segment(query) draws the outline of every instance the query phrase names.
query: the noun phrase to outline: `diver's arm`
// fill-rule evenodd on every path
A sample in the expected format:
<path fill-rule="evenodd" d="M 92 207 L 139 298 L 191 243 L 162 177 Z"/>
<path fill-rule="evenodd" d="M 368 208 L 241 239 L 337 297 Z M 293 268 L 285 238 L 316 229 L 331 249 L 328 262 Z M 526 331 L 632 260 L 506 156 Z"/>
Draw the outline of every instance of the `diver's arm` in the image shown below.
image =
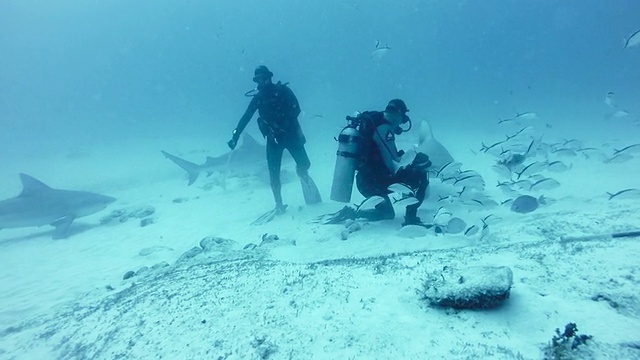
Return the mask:
<path fill-rule="evenodd" d="M 395 136 L 390 125 L 386 124 L 382 124 L 375 129 L 374 134 L 374 141 L 380 150 L 384 162 L 388 169 L 394 174 L 399 168 L 400 155 L 398 152 L 395 142 Z"/>
<path fill-rule="evenodd" d="M 233 150 L 236 146 L 239 139 L 240 135 L 244 130 L 258 108 L 258 102 L 255 95 L 248 106 L 245 112 L 239 121 L 236 127 L 232 133 L 232 139 L 227 142 L 228 146 Z"/>
<path fill-rule="evenodd" d="M 248 106 L 245 112 L 239 121 L 234 131 L 234 136 L 239 136 L 244 130 L 258 108 L 258 103 L 257 96 L 254 96 Z"/>

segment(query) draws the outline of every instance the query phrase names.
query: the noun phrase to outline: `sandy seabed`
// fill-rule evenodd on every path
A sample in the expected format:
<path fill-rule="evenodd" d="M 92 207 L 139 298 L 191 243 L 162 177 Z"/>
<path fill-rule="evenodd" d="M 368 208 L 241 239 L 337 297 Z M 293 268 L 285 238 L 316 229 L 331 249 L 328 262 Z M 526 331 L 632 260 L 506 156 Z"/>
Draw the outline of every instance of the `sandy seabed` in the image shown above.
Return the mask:
<path fill-rule="evenodd" d="M 6 171 L 30 173 L 53 187 L 94 191 L 120 199 L 101 213 L 75 221 L 70 238 L 52 241 L 49 229 L 29 228 L 0 231 L 0 295 L 0 357 L 10 359 L 112 359 L 116 358 L 217 359 L 541 359 L 556 329 L 574 321 L 580 332 L 594 337 L 567 355 L 577 359 L 640 359 L 640 243 L 638 238 L 580 237 L 640 229 L 638 199 L 609 199 L 605 192 L 634 187 L 635 180 L 627 176 L 629 167 L 640 167 L 636 158 L 621 164 L 608 164 L 578 157 L 567 160 L 573 166 L 565 173 L 556 175 L 561 187 L 544 193 L 557 201 L 528 214 L 515 214 L 502 205 L 491 209 L 458 210 L 456 214 L 472 224 L 492 213 L 498 219 L 482 237 L 427 233 L 408 237 L 400 229 L 401 218 L 377 223 L 361 222 L 362 228 L 342 240 L 343 226 L 312 224 L 313 217 L 338 210 L 342 205 L 331 202 L 305 207 L 291 164 L 283 192 L 289 207 L 288 213 L 263 226 L 247 225 L 273 205 L 269 188 L 259 176 L 235 176 L 221 180 L 216 174 L 187 187 L 180 170 L 161 156 L 158 150 L 185 148 L 184 141 L 171 144 L 147 143 L 134 150 L 125 143 L 116 150 L 88 149 L 87 155 L 14 163 Z M 444 267 L 463 268 L 478 266 L 509 266 L 515 276 L 510 298 L 500 307 L 489 310 L 454 310 L 431 307 L 419 296 L 425 276 Z M 311 149 L 315 159 L 312 172 L 324 197 L 328 198 L 335 149 Z M 141 228 L 139 219 L 100 225 L 100 219 L 116 209 L 130 210 L 153 207 L 150 225 Z M 489 169 L 495 160 L 489 156 L 465 152 L 456 158 L 476 169 Z M 2 199 L 14 196 L 20 191 L 16 176 L 3 179 Z M 493 186 L 496 174 L 482 172 L 496 201 L 504 198 Z M 426 221 L 438 205 L 432 197 L 419 211 Z M 205 250 L 193 251 L 206 238 L 217 239 Z M 191 159 L 205 158 L 202 152 L 180 154 Z M 123 276 L 130 271 L 139 273 L 123 281 Z"/>

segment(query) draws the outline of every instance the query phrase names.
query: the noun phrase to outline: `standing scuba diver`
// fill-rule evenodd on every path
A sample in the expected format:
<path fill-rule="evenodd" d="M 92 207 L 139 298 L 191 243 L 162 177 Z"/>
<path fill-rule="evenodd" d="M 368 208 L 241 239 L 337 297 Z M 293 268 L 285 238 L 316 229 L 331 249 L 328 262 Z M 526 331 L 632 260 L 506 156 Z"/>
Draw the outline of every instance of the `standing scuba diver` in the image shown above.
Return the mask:
<path fill-rule="evenodd" d="M 257 121 L 260 131 L 267 141 L 266 148 L 267 161 L 270 177 L 270 183 L 276 204 L 274 209 L 268 212 L 256 220 L 253 224 L 258 224 L 270 221 L 276 215 L 283 214 L 286 210 L 286 206 L 283 202 L 281 192 L 281 179 L 280 175 L 283 152 L 286 148 L 296 162 L 296 170 L 301 182 L 304 199 L 307 204 L 321 203 L 321 198 L 316 186 L 308 173 L 310 162 L 304 146 L 306 139 L 303 133 L 297 117 L 301 113 L 297 98 L 287 84 L 276 83 L 272 82 L 273 73 L 265 66 L 261 65 L 255 69 L 253 80 L 257 85 L 257 89 L 247 92 L 245 96 L 252 96 L 251 101 L 232 134 L 232 138 L 227 144 L 232 150 L 236 147 L 239 137 L 257 110 L 259 114 Z"/>

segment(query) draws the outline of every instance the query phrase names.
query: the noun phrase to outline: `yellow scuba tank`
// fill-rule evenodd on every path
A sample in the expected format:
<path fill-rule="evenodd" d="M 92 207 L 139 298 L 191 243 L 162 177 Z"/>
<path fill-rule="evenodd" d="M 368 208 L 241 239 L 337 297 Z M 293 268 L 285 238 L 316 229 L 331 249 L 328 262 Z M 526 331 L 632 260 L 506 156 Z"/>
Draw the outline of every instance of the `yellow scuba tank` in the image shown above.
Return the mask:
<path fill-rule="evenodd" d="M 346 117 L 350 122 L 340 133 L 338 137 L 338 147 L 330 198 L 335 201 L 342 202 L 350 202 L 353 187 L 355 172 L 359 161 L 361 136 L 356 119 L 351 117 Z"/>

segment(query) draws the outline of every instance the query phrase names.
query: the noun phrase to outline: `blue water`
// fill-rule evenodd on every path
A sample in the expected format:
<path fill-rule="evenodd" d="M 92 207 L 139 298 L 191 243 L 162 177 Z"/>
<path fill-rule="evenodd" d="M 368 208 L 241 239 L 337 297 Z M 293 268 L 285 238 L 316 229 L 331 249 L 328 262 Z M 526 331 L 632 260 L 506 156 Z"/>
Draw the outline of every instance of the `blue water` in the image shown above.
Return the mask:
<path fill-rule="evenodd" d="M 520 112 L 536 112 L 536 138 L 548 145 L 574 137 L 612 157 L 613 151 L 640 141 L 640 46 L 623 49 L 623 40 L 640 28 L 640 0 L 493 0 L 181 0 L 80 0 L 72 1 L 0 0 L 0 199 L 16 196 L 20 190 L 17 172 L 30 173 L 56 188 L 85 189 L 120 197 L 118 206 L 157 205 L 162 222 L 143 230 L 124 230 L 113 242 L 130 244 L 116 252 L 105 242 L 101 268 L 111 281 L 123 273 L 105 264 L 110 256 L 130 257 L 137 268 L 154 264 L 135 255 L 145 240 L 154 246 L 196 246 L 201 232 L 239 232 L 233 220 L 224 224 L 234 197 L 251 205 L 246 214 L 233 214 L 244 234 L 264 229 L 245 230 L 243 216 L 255 217 L 272 206 L 268 186 L 241 179 L 226 188 L 205 192 L 202 177 L 197 185 L 168 193 L 164 185 L 136 194 L 137 187 L 153 186 L 154 178 L 170 177 L 182 186 L 183 172 L 160 155 L 161 148 L 197 162 L 228 150 L 225 144 L 250 100 L 242 94 L 253 88 L 253 69 L 264 63 L 274 72 L 276 81 L 289 82 L 302 106 L 301 124 L 307 136 L 314 177 L 324 198 L 328 200 L 335 155 L 334 137 L 344 123 L 344 117 L 356 110 L 381 110 L 392 97 L 405 99 L 415 123 L 428 118 L 438 138 L 466 168 L 481 171 L 497 204 L 507 198 L 494 185 L 501 178 L 490 170 L 497 156 L 477 153 L 482 143 L 493 144 L 520 129 L 496 124 Z M 564 174 L 548 174 L 564 184 L 548 197 L 558 199 L 557 213 L 539 223 L 561 227 L 546 234 L 537 228 L 517 236 L 549 236 L 575 230 L 603 233 L 627 229 L 638 218 L 623 212 L 604 211 L 603 219 L 564 222 L 560 215 L 601 207 L 610 192 L 639 187 L 633 170 L 639 162 L 636 154 L 628 163 L 603 163 L 603 159 L 537 155 L 537 161 L 561 160 L 573 167 Z M 525 279 L 558 297 L 566 286 L 610 278 L 608 292 L 625 300 L 621 305 L 637 309 L 631 288 L 633 262 L 623 257 L 610 274 L 583 274 L 593 258 L 579 246 L 574 247 L 578 271 L 564 271 L 572 266 L 562 248 L 549 255 L 542 249 L 534 267 L 516 259 Z M 563 306 L 550 303 L 531 328 L 535 342 L 540 343 L 541 322 L 555 317 L 545 333 L 571 319 L 554 320 L 574 310 L 588 318 L 599 314 L 574 306 L 570 297 Z M 96 337 L 68 337 L 63 322 L 56 318 L 58 341 L 48 329 L 30 349 L 55 343 L 93 344 Z M 388 250 L 382 239 L 397 228 L 389 228 L 357 245 L 371 252 L 395 252 L 402 242 L 390 237 Z M 321 210 L 304 208 L 297 183 L 284 190 L 293 213 L 303 217 Z M 44 280 L 31 278 L 29 285 L 4 282 L 6 298 L 26 296 Z M 38 260 L 40 246 L 75 247 L 71 242 L 29 243 L 24 253 Z M 314 241 L 348 252 L 351 243 L 324 236 L 326 229 Z M 613 91 L 618 107 L 630 115 L 613 119 L 604 100 Z M 426 221 L 436 206 L 438 180 L 434 182 L 434 192 L 420 214 Z M 13 319 L 29 315 L 29 303 L 3 311 Z M 197 318 L 198 334 L 184 338 L 209 340 L 210 333 Z M 371 58 L 377 42 L 391 49 L 379 60 Z M 30 275 L 27 270 L 7 268 L 5 279 Z M 560 274 L 555 295 L 547 275 L 553 268 Z M 417 247 L 445 238 L 433 236 L 409 243 Z M 99 321 L 136 323 L 125 317 L 106 316 Z M 584 292 L 570 291 L 585 300 L 595 294 L 586 285 Z M 277 231 L 304 232 L 312 228 L 285 226 Z M 457 216 L 480 219 L 461 205 Z M 57 282 L 67 273 L 54 269 L 49 272 Z M 182 234 L 184 240 L 163 234 L 161 229 Z M 416 138 L 402 137 L 398 141 L 407 147 Z M 178 209 L 180 218 L 172 218 L 165 209 Z M 12 241 L 13 251 L 22 253 L 21 243 Z M 93 324 L 84 322 L 78 327 L 90 332 Z M 96 331 L 113 332 L 109 323 Z M 342 334 L 352 338 L 351 323 Z M 548 259 L 559 255 L 559 268 Z M 254 120 L 246 130 L 257 133 Z M 164 342 L 165 330 L 154 330 Z M 512 215 L 506 206 L 495 211 Z M 473 256 L 460 256 L 465 265 Z M 585 202 L 564 201 L 572 196 Z M 68 295 L 63 284 L 57 293 Z M 578 277 L 572 284 L 564 275 Z M 190 204 L 181 204 L 188 193 Z M 104 287 L 102 280 L 90 287 Z M 400 214 L 393 226 L 400 227 Z M 498 226 L 511 226 L 510 219 Z M 190 286 L 181 280 L 174 284 Z"/>
<path fill-rule="evenodd" d="M 352 110 L 381 109 L 389 98 L 402 97 L 410 106 L 412 114 L 451 119 L 461 125 L 478 127 L 521 111 L 535 111 L 556 123 L 577 112 L 603 112 L 604 94 L 613 90 L 620 105 L 626 104 L 632 115 L 640 94 L 639 48 L 622 49 L 623 39 L 640 28 L 640 3 L 632 0 L 606 1 L 385 1 L 186 1 L 48 1 L 0 1 L 0 119 L 4 146 L 26 141 L 34 146 L 74 141 L 182 133 L 211 134 L 212 142 L 225 140 L 248 103 L 242 94 L 253 87 L 252 72 L 256 65 L 267 64 L 279 80 L 290 82 L 307 114 L 325 116 L 319 120 L 339 125 Z M 370 60 L 377 40 L 392 48 L 379 62 Z"/>

